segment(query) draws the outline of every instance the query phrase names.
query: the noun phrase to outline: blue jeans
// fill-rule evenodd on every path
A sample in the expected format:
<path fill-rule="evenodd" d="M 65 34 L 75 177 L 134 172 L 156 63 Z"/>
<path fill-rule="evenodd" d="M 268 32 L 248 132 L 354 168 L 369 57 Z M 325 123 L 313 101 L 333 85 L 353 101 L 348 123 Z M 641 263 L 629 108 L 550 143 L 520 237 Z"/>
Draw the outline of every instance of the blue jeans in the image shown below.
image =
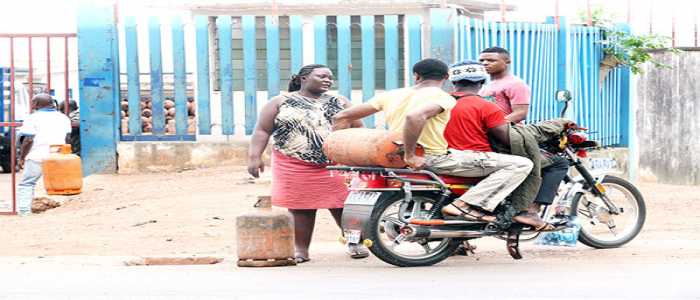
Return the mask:
<path fill-rule="evenodd" d="M 37 182 L 42 176 L 42 163 L 30 160 L 25 161 L 21 180 L 17 188 L 17 204 L 18 214 L 23 215 L 31 214 L 31 210 L 35 187 Z"/>
<path fill-rule="evenodd" d="M 552 164 L 542 169 L 542 181 L 539 192 L 534 202 L 541 204 L 548 205 L 552 204 L 554 198 L 558 190 L 560 183 L 567 174 L 570 167 L 568 160 L 559 156 L 554 156 L 552 159 Z"/>

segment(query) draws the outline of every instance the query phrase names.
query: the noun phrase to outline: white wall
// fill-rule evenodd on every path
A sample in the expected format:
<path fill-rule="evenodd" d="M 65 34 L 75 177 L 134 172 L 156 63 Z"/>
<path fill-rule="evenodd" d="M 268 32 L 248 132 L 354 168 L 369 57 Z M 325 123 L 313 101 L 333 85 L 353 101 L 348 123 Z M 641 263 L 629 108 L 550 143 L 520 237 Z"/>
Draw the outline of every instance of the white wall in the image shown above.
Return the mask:
<path fill-rule="evenodd" d="M 597 5 L 604 8 L 605 14 L 612 17 L 614 22 L 626 23 L 627 19 L 629 6 L 630 23 L 633 33 L 648 34 L 651 23 L 653 33 L 665 36 L 672 37 L 672 19 L 676 18 L 676 46 L 694 46 L 694 25 L 697 21 L 700 10 L 700 1 L 670 0 L 598 0 L 576 1 L 559 0 L 559 15 L 567 17 L 571 22 L 580 23 L 579 13 L 585 14 L 588 1 L 594 9 Z M 556 15 L 555 6 L 556 0 L 506 0 L 505 4 L 511 4 L 517 7 L 515 11 L 506 13 L 506 21 L 519 21 L 542 22 L 548 16 Z M 501 20 L 501 15 L 498 10 L 486 14 L 486 20 Z"/>

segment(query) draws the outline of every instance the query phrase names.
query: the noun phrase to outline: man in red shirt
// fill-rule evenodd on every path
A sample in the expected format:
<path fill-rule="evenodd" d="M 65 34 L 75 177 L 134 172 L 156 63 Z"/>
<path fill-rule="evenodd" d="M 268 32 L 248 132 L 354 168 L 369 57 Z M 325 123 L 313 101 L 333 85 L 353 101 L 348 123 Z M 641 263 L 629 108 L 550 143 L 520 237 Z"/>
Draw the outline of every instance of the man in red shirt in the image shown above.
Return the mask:
<path fill-rule="evenodd" d="M 462 215 L 488 221 L 493 220 L 493 216 L 488 214 L 507 196 L 523 182 L 530 172 L 533 164 L 528 158 L 494 152 L 489 142 L 489 136 L 502 144 L 509 145 L 509 124 L 503 111 L 499 106 L 480 97 L 478 93 L 488 76 L 484 67 L 476 61 L 465 61 L 452 66 L 449 72 L 455 91 L 452 95 L 459 100 L 451 112 L 450 119 L 444 131 L 445 138 L 451 151 L 450 155 L 458 155 L 475 159 L 460 159 L 454 161 L 477 162 L 462 166 L 459 172 L 452 171 L 452 175 L 468 177 L 486 177 L 449 206 L 443 209 L 443 214 Z M 523 211 L 512 219 L 517 222 L 532 226 L 537 230 L 546 229 L 548 224 L 537 215 Z M 475 203 L 472 199 L 477 199 L 481 203 Z"/>

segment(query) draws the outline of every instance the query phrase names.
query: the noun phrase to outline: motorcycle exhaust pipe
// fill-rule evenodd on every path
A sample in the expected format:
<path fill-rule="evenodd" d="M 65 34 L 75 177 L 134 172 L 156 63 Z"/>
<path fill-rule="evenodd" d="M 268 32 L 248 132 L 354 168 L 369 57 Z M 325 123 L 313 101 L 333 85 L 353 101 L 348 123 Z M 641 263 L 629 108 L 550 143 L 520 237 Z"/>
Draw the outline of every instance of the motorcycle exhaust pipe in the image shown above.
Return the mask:
<path fill-rule="evenodd" d="M 410 225 L 401 229 L 401 231 L 405 236 L 407 238 L 475 238 L 482 237 L 488 235 L 488 233 L 483 231 L 471 230 L 450 230 L 432 229 L 421 226 L 410 226 Z"/>

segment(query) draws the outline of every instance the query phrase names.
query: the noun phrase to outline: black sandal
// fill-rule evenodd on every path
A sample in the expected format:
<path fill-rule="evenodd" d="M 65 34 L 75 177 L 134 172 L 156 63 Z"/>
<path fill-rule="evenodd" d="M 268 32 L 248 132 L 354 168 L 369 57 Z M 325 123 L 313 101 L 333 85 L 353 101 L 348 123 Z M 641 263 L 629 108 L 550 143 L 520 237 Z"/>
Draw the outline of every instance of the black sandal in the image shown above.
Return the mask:
<path fill-rule="evenodd" d="M 509 230 L 508 235 L 506 241 L 507 250 L 512 258 L 518 260 L 523 258 L 519 250 L 519 240 L 520 230 L 519 226 L 514 226 Z"/>
<path fill-rule="evenodd" d="M 452 205 L 462 212 L 459 216 L 469 221 L 477 221 L 481 222 L 490 223 L 496 221 L 496 216 L 489 215 L 469 206 L 464 208 L 453 204 Z"/>
<path fill-rule="evenodd" d="M 471 245 L 468 241 L 463 241 L 452 255 L 455 256 L 465 256 L 474 255 L 477 247 L 475 245 Z"/>

